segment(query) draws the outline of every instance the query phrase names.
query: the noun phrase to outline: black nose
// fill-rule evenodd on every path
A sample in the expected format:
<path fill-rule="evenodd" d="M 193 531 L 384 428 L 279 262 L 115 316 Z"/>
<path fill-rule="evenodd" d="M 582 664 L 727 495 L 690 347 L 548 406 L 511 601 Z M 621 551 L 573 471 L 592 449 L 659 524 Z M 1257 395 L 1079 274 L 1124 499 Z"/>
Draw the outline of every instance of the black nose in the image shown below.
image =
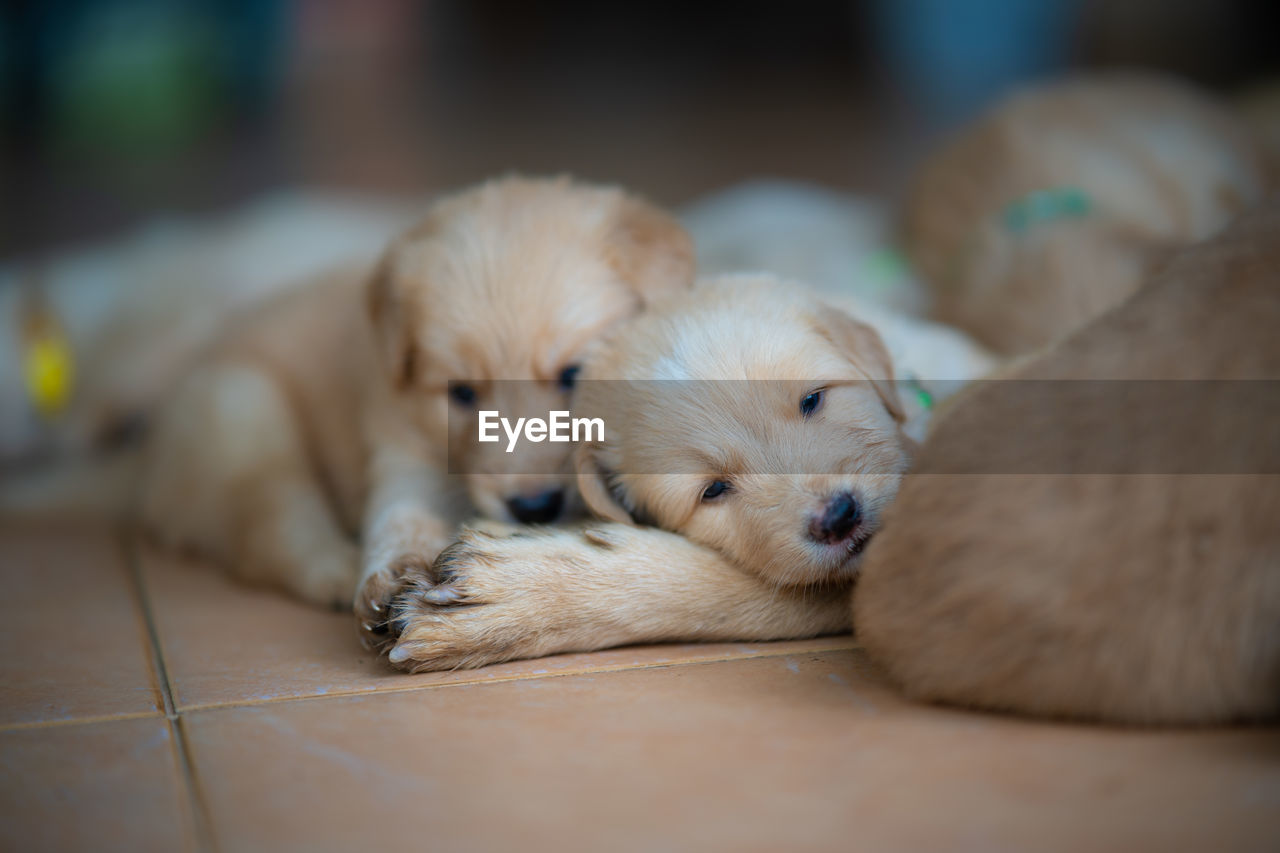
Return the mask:
<path fill-rule="evenodd" d="M 861 508 L 852 494 L 848 492 L 840 492 L 830 498 L 821 515 L 810 520 L 809 535 L 813 540 L 827 544 L 835 544 L 846 540 L 858 525 L 861 517 Z"/>
<path fill-rule="evenodd" d="M 543 524 L 553 522 L 559 515 L 564 505 L 564 492 L 555 488 L 532 496 L 518 496 L 508 499 L 507 505 L 513 517 L 519 522 L 531 524 Z"/>

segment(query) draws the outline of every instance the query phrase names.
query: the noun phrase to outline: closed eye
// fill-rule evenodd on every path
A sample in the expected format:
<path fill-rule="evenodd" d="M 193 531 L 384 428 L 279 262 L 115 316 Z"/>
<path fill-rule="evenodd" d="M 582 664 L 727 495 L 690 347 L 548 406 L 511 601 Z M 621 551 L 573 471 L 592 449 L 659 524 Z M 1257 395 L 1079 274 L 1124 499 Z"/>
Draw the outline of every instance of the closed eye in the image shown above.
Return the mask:
<path fill-rule="evenodd" d="M 802 417 L 807 418 L 820 409 L 824 401 L 825 395 L 825 389 L 818 389 L 803 397 L 799 405 L 799 409 Z"/>
<path fill-rule="evenodd" d="M 704 502 L 712 501 L 720 497 L 732 489 L 731 484 L 726 481 L 721 480 L 717 480 L 708 485 L 702 494 L 701 499 Z"/>

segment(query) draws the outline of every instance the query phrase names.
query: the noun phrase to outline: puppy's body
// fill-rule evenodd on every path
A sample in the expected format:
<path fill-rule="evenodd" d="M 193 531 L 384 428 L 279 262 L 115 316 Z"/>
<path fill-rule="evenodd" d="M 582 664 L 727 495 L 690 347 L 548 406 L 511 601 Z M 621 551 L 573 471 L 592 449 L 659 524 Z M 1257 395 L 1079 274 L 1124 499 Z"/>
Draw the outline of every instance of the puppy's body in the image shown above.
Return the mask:
<path fill-rule="evenodd" d="M 54 475 L 53 468 L 83 462 L 137 434 L 198 355 L 238 316 L 257 304 L 309 280 L 325 270 L 352 262 L 369 264 L 385 245 L 387 235 L 402 229 L 422 213 L 422 203 L 298 191 L 269 197 L 223 219 L 196 222 L 162 219 L 107 245 L 63 252 L 23 267 L 0 262 L 0 477 Z M 47 315 L 71 362 L 64 399 L 54 412 L 42 412 L 34 405 L 22 370 L 30 354 L 30 323 L 39 314 Z"/>
<path fill-rule="evenodd" d="M 680 640 L 757 640 L 808 636 L 848 629 L 848 614 L 840 611 L 861 554 L 907 465 L 909 441 L 900 431 L 903 412 L 891 382 L 893 369 L 876 333 L 797 286 L 764 276 L 739 276 L 701 282 L 694 292 L 636 318 L 589 359 L 575 398 L 575 415 L 604 418 L 605 438 L 581 445 L 577 457 L 583 497 L 596 513 L 618 523 L 504 538 L 473 531 L 443 555 L 434 572 L 415 572 L 395 606 L 393 664 L 413 669 L 479 665 L 505 659 L 636 642 Z M 631 524 L 634 517 L 679 534 Z"/>
<path fill-rule="evenodd" d="M 903 236 L 908 255 L 931 289 L 934 314 L 942 322 L 962 328 L 1002 355 L 1023 354 L 1050 344 L 1129 296 L 1171 251 L 1214 234 L 1265 193 L 1265 162 L 1247 129 L 1231 112 L 1188 86 L 1163 78 L 1131 74 L 1084 76 L 1016 93 L 966 129 L 922 167 L 903 211 Z"/>
<path fill-rule="evenodd" d="M 528 405 L 547 411 L 568 405 L 563 377 L 592 340 L 658 294 L 687 287 L 692 279 L 692 251 L 682 230 L 664 214 L 615 190 L 557 181 L 513 179 L 495 181 L 438 203 L 423 222 L 392 243 L 371 278 L 348 270 L 284 297 L 230 330 L 184 381 L 160 417 L 142 484 L 141 513 L 145 523 L 162 541 L 208 553 L 247 579 L 276 585 L 312 602 L 346 606 L 356 592 L 356 613 L 374 628 L 399 572 L 412 565 L 428 565 L 452 538 L 457 519 L 474 508 L 491 517 L 519 520 L 524 495 L 555 492 L 558 498 L 547 514 L 564 514 L 570 475 L 567 449 L 544 448 L 533 467 L 494 473 L 491 456 L 460 452 L 464 417 L 449 418 L 450 407 L 468 413 L 478 405 L 506 410 Z"/>
<path fill-rule="evenodd" d="M 1141 723 L 1212 723 L 1280 714 L 1280 484 L 1275 387 L 1280 378 L 1280 207 L 1275 204 L 1240 221 L 1219 238 L 1183 253 L 1131 300 L 1009 376 L 958 400 L 925 445 L 868 557 L 854 598 L 858 637 L 909 693 L 917 697 L 1026 713 Z M 1114 469 L 1110 452 L 1116 424 L 1137 424 L 1136 463 L 1123 455 Z"/>

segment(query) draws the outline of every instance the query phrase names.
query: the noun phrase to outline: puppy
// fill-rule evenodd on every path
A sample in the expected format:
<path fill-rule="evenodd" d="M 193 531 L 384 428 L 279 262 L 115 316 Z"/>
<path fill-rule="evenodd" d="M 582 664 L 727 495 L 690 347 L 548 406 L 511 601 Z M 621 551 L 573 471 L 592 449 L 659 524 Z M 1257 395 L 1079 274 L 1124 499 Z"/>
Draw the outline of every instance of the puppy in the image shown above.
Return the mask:
<path fill-rule="evenodd" d="M 140 516 L 161 542 L 194 549 L 223 563 L 245 580 L 274 585 L 317 605 L 354 606 L 366 631 L 376 631 L 398 574 L 410 566 L 426 567 L 453 538 L 456 522 L 473 511 L 508 521 L 547 523 L 572 511 L 572 473 L 566 446 L 546 445 L 499 470 L 494 463 L 502 453 L 450 452 L 467 446 L 456 433 L 477 407 L 565 409 L 576 366 L 590 343 L 655 297 L 689 287 L 693 273 L 692 247 L 685 233 L 669 216 L 617 189 L 557 180 L 505 178 L 439 201 L 422 222 L 392 242 L 371 275 L 340 272 L 262 308 L 235 325 L 181 385 L 159 419 L 142 483 Z"/>
<path fill-rule="evenodd" d="M 1214 234 L 1265 193 L 1266 171 L 1260 149 L 1239 117 L 1206 95 L 1175 80 L 1146 75 L 1114 74 L 1077 77 L 1016 93 L 959 134 L 921 167 L 901 217 L 907 256 L 931 288 L 934 318 L 965 330 L 1002 356 L 1029 353 L 1057 340 L 1127 298 L 1172 251 Z"/>
<path fill-rule="evenodd" d="M 366 263 L 376 257 L 388 238 L 421 216 L 421 204 L 311 191 L 293 191 L 266 197 L 228 215 L 189 221 L 168 216 L 149 222 L 134 233 L 105 244 L 64 251 L 23 264 L 0 261 L 0 481 L 56 479 L 61 469 L 92 466 L 143 434 L 150 417 L 199 355 L 222 331 L 232 317 L 328 269 L 355 261 Z M 112 490 L 104 489 L 100 506 L 83 490 L 57 503 L 59 511 L 84 508 L 97 511 L 122 509 Z"/>
<path fill-rule="evenodd" d="M 892 382 L 893 366 L 876 331 L 819 301 L 802 288 L 765 276 L 731 276 L 702 282 L 693 293 L 639 316 L 588 358 L 575 398 L 574 415 L 602 418 L 605 434 L 580 445 L 575 457 L 582 496 L 596 514 L 617 524 L 502 538 L 475 531 L 444 553 L 431 572 L 415 567 L 393 609 L 393 664 L 408 669 L 445 668 L 643 641 L 776 639 L 848 630 L 847 594 L 850 583 L 908 464 L 910 443 L 901 429 L 905 414 Z"/>
<path fill-rule="evenodd" d="M 977 386 L 938 421 L 866 559 L 854 597 L 859 640 L 909 694 L 920 698 L 1030 714 L 1132 723 L 1207 724 L 1280 715 L 1280 393 L 1280 281 L 1280 203 L 1272 202 L 1205 244 L 1184 251 L 1130 300 L 1002 381 Z"/>

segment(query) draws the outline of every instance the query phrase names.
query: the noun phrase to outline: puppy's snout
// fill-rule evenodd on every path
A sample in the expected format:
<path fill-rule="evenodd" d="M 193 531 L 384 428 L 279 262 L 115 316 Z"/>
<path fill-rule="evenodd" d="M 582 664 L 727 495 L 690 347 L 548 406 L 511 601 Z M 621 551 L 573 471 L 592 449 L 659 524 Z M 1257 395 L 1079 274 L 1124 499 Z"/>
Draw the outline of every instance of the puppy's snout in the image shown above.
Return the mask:
<path fill-rule="evenodd" d="M 821 514 L 812 518 L 809 527 L 809 535 L 815 541 L 825 544 L 836 544 L 849 538 L 858 526 L 862 515 L 861 507 L 851 492 L 838 492 L 829 499 Z"/>
<path fill-rule="evenodd" d="M 564 505 L 564 491 L 559 489 L 552 489 L 530 496 L 516 496 L 508 499 L 507 505 L 513 517 L 521 523 L 534 524 L 545 524 L 554 521 L 560 514 Z"/>

